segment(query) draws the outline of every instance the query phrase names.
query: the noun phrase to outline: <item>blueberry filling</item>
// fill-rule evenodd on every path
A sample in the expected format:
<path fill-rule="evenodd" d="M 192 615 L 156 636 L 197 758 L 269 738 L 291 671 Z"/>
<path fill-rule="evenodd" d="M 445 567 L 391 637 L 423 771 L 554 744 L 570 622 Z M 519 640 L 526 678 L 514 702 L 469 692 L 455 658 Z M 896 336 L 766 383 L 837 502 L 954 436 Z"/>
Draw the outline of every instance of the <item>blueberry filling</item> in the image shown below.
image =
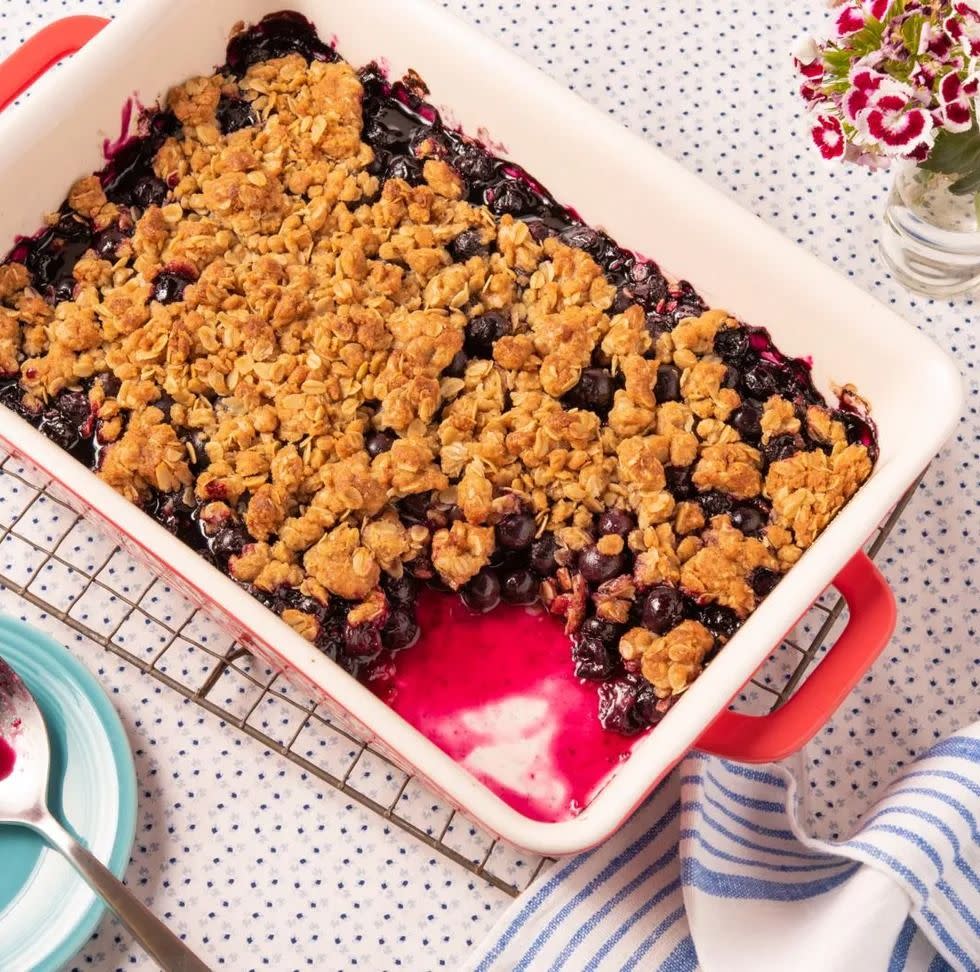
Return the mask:
<path fill-rule="evenodd" d="M 90 224 L 67 211 L 66 205 L 57 223 L 41 232 L 33 238 L 20 240 L 10 253 L 7 259 L 25 263 L 35 287 L 42 296 L 51 303 L 72 299 L 75 286 L 73 272 L 75 265 L 92 244 L 92 234 Z"/>
<path fill-rule="evenodd" d="M 315 27 L 301 15 L 289 10 L 267 15 L 258 23 L 236 34 L 228 44 L 226 66 L 227 72 L 240 77 L 247 72 L 248 68 L 259 62 L 296 53 L 309 61 L 318 60 L 331 62 L 339 59 L 337 53 L 317 36 Z"/>
<path fill-rule="evenodd" d="M 660 721 L 667 708 L 666 700 L 658 700 L 651 684 L 641 677 L 634 674 L 628 674 L 622 677 L 603 682 L 599 687 L 599 718 L 602 725 L 606 728 L 624 735 L 634 735 Z"/>
<path fill-rule="evenodd" d="M 100 174 L 104 192 L 109 201 L 142 210 L 152 205 L 159 205 L 166 197 L 169 187 L 154 173 L 153 160 L 166 139 L 179 133 L 182 127 L 172 113 L 157 110 L 144 117 L 145 133 L 131 138 L 113 152 L 107 165 Z"/>
<path fill-rule="evenodd" d="M 620 638 L 636 624 L 662 638 L 686 620 L 703 624 L 719 645 L 733 636 L 741 620 L 732 609 L 714 602 L 700 603 L 673 582 L 639 588 L 627 613 L 605 612 L 601 603 L 615 588 L 631 584 L 640 564 L 626 540 L 636 541 L 637 516 L 618 505 L 588 507 L 584 528 L 589 540 L 575 554 L 549 532 L 537 537 L 538 522 L 527 506 L 491 518 L 496 549 L 489 563 L 459 589 L 459 597 L 474 612 L 492 611 L 501 601 L 530 606 L 553 597 L 575 607 L 571 654 L 576 676 L 599 682 L 599 718 L 606 728 L 630 735 L 658 722 L 671 703 L 619 655 Z M 423 161 L 431 156 L 447 161 L 463 180 L 463 199 L 496 215 L 523 220 L 538 242 L 552 236 L 591 255 L 615 289 L 610 316 L 638 303 L 653 343 L 684 319 L 701 315 L 707 306 L 687 281 L 670 284 L 653 262 L 638 257 L 558 203 L 529 173 L 445 125 L 418 84 L 391 83 L 373 65 L 361 71 L 364 139 L 375 155 L 369 171 L 380 179 L 424 184 Z M 24 262 L 36 289 L 50 302 L 70 300 L 75 292 L 74 266 L 90 248 L 100 258 L 114 262 L 143 210 L 166 203 L 169 187 L 154 171 L 154 159 L 166 140 L 181 133 L 175 115 L 159 110 L 143 117 L 141 134 L 120 146 L 99 175 L 106 195 L 122 210 L 116 222 L 98 231 L 64 204 L 56 221 L 31 240 L 21 240 L 7 258 Z M 353 625 L 348 617 L 353 604 L 333 596 L 327 606 L 295 589 L 262 590 L 250 583 L 241 585 L 276 613 L 299 612 L 314 620 L 316 645 L 356 675 L 368 677 L 378 659 L 411 646 L 420 635 L 415 606 L 421 585 L 448 591 L 426 550 L 405 565 L 399 578 L 382 572 L 383 607 L 374 619 Z M 767 398 L 778 393 L 791 401 L 803 420 L 807 404 L 824 404 L 811 379 L 809 363 L 779 353 L 764 329 L 742 325 L 717 331 L 712 350 L 726 366 L 722 386 L 736 389 L 742 401 L 727 420 L 742 441 L 761 450 L 767 466 L 819 446 L 801 434 L 776 435 L 763 446 L 761 420 Z M 143 507 L 163 526 L 225 571 L 257 542 L 245 525 L 247 496 L 218 523 L 203 523 L 203 506 L 187 492 L 153 494 Z M 91 380 L 42 404 L 26 404 L 18 379 L 0 377 L 0 400 L 92 468 L 98 468 L 102 451 L 98 410 L 90 404 Z M 226 74 L 241 78 L 254 63 L 289 54 L 331 63 L 339 58 L 301 15 L 274 14 L 235 36 L 227 48 Z M 771 515 L 765 500 L 741 500 L 719 490 L 698 490 L 693 481 L 693 465 L 673 465 L 663 460 L 665 486 L 675 501 L 697 501 L 706 520 L 725 513 L 745 537 L 762 537 Z M 561 405 L 607 417 L 623 382 L 619 361 L 598 347 Z M 496 343 L 513 330 L 510 314 L 481 308 L 465 325 L 463 347 L 443 370 L 442 378 L 463 378 L 471 361 L 493 360 Z M 436 491 L 406 496 L 394 506 L 402 525 L 444 530 L 465 517 L 456 500 Z M 181 301 L 198 274 L 186 264 L 171 264 L 151 281 L 151 299 L 163 304 Z M 859 401 L 844 397 L 832 417 L 843 423 L 848 441 L 863 443 L 876 458 L 875 432 Z M 224 88 L 215 117 L 224 135 L 260 124 L 252 104 Z M 661 359 L 652 389 L 657 404 L 685 401 L 684 369 Z M 483 242 L 486 232 L 474 226 L 443 244 L 455 263 L 489 255 L 494 245 Z M 208 467 L 207 440 L 200 431 L 179 430 L 197 473 Z M 362 443 L 370 461 L 391 452 L 396 434 L 368 427 Z M 765 598 L 782 578 L 780 572 L 760 566 L 747 579 L 757 599 Z M 108 373 L 95 377 L 107 397 L 119 392 L 119 380 Z M 165 396 L 154 403 L 168 414 L 175 401 Z M 212 499 L 227 499 L 217 483 Z"/>

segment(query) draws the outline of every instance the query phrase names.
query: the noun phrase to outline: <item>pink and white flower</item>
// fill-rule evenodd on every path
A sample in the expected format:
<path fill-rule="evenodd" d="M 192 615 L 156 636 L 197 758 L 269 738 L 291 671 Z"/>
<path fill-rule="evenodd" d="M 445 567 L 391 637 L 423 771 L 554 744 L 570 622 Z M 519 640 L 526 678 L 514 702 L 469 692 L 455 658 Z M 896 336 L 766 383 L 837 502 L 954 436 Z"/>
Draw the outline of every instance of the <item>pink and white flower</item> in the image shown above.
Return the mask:
<path fill-rule="evenodd" d="M 807 79 L 816 80 L 822 79 L 825 69 L 817 42 L 812 37 L 806 37 L 800 41 L 794 54 L 794 63 L 801 74 Z"/>
<path fill-rule="evenodd" d="M 973 126 L 972 98 L 976 96 L 978 88 L 978 80 L 976 76 L 970 78 L 964 83 L 956 72 L 950 72 L 941 79 L 937 91 L 939 106 L 936 110 L 935 117 L 939 126 L 953 133 L 969 131 Z"/>
<path fill-rule="evenodd" d="M 866 23 L 866 19 L 860 10 L 850 7 L 845 7 L 838 16 L 836 23 L 838 35 L 843 37 L 857 32 L 864 28 Z"/>
<path fill-rule="evenodd" d="M 874 97 L 881 91 L 882 87 L 895 83 L 888 76 L 867 67 L 863 62 L 859 62 L 851 72 L 850 79 L 851 88 L 843 97 L 841 104 L 845 117 L 852 123 L 856 123 L 860 114 L 870 106 Z"/>
<path fill-rule="evenodd" d="M 861 112 L 856 122 L 857 129 L 867 138 L 878 144 L 883 154 L 892 157 L 910 157 L 915 153 L 921 152 L 921 145 L 928 150 L 934 142 L 936 133 L 933 118 L 929 111 L 906 98 L 900 92 L 877 93 L 869 107 Z"/>
<path fill-rule="evenodd" d="M 846 142 L 842 124 L 837 117 L 826 115 L 820 115 L 811 131 L 812 138 L 824 159 L 829 160 L 842 158 L 845 154 Z"/>
<path fill-rule="evenodd" d="M 882 20 L 889 9 L 890 0 L 851 0 L 850 4 L 842 9 L 836 21 L 839 36 L 846 36 L 857 32 L 865 27 L 870 19 Z M 838 1 L 834 6 L 840 6 Z"/>
<path fill-rule="evenodd" d="M 946 35 L 956 44 L 960 45 L 965 53 L 972 58 L 980 55 L 980 12 L 968 3 L 958 3 L 956 6 L 957 14 L 946 18 L 944 25 Z"/>

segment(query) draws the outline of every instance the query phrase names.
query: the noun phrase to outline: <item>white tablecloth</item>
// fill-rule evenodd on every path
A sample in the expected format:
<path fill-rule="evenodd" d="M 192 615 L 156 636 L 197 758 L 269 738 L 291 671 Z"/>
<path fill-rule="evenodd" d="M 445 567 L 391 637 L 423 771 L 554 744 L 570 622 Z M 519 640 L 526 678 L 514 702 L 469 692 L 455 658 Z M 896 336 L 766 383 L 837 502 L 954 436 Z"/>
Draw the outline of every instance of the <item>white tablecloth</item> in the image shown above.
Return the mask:
<path fill-rule="evenodd" d="M 937 739 L 978 717 L 977 552 L 978 547 L 976 306 L 972 301 L 936 302 L 914 298 L 893 282 L 884 269 L 875 244 L 889 176 L 827 167 L 807 142 L 788 53 L 800 32 L 827 29 L 822 5 L 756 0 L 580 3 L 450 2 L 444 4 L 626 124 L 884 300 L 956 354 L 970 383 L 971 403 L 955 437 L 934 464 L 880 559 L 900 601 L 898 632 L 871 672 L 808 749 L 810 790 L 804 796 L 808 824 L 820 835 L 841 836 L 899 768 Z M 157 684 L 0 590 L 0 607 L 59 633 L 104 681 L 130 733 L 140 780 L 140 821 L 127 881 L 214 966 L 237 970 L 437 968 L 456 965 L 490 926 L 508 899 L 427 848 Z M 140 0 L 0 0 L 0 55 L 5 55 L 47 21 L 74 12 L 116 15 Z M 116 922 L 107 919 L 77 964 L 78 969 L 153 968 Z M 28 499 L 0 480 L 0 518 L 15 519 Z M 22 523 L 44 542 L 50 523 Z M 0 558 L 17 563 L 24 553 L 9 545 Z"/>

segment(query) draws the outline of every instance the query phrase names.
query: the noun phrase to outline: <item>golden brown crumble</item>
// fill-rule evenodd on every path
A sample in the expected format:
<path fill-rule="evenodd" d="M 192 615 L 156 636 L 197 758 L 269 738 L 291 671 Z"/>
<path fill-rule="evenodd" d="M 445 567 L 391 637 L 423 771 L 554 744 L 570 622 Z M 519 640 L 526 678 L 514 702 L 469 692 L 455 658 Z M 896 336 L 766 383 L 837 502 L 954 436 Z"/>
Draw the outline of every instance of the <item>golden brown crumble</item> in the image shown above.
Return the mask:
<path fill-rule="evenodd" d="M 750 583 L 750 575 L 757 567 L 776 569 L 778 565 L 773 553 L 763 541 L 746 536 L 733 526 L 727 515 L 713 517 L 709 528 L 703 536 L 704 546 L 684 563 L 681 572 L 681 585 L 695 595 L 709 599 L 732 609 L 740 617 L 745 618 L 755 606 L 756 598 Z"/>
<path fill-rule="evenodd" d="M 685 620 L 661 638 L 646 628 L 636 627 L 626 632 L 620 641 L 620 653 L 627 663 L 638 664 L 643 676 L 652 683 L 658 697 L 663 698 L 682 693 L 700 673 L 705 656 L 714 646 L 714 637 L 703 625 L 693 620 Z"/>
<path fill-rule="evenodd" d="M 804 549 L 812 544 L 818 535 L 871 473 L 871 464 L 865 446 L 857 444 L 849 445 L 840 439 L 830 455 L 821 450 L 797 453 L 791 457 L 771 464 L 766 477 L 765 495 L 772 500 L 775 525 L 792 532 L 796 545 Z"/>
<path fill-rule="evenodd" d="M 603 558 L 635 553 L 634 569 L 597 585 L 590 596 L 598 618 L 626 626 L 637 598 L 657 583 L 679 586 L 691 597 L 730 608 L 742 619 L 754 608 L 753 570 L 787 570 L 871 472 L 868 450 L 848 443 L 845 427 L 821 406 L 802 412 L 777 394 L 762 404 L 761 449 L 778 436 L 805 434 L 822 447 L 770 462 L 727 421 L 742 402 L 714 345 L 721 330 L 741 326 L 724 310 L 708 310 L 653 338 L 640 305 L 614 309 L 616 289 L 590 255 L 553 237 L 537 242 L 525 222 L 465 202 L 466 186 L 455 169 L 426 150 L 420 186 L 370 174 L 373 150 L 361 141 L 361 82 L 348 64 L 307 61 L 296 54 L 252 65 L 238 83 L 221 75 L 193 78 L 169 92 L 167 104 L 184 128 L 157 152 L 154 171 L 171 188 L 164 205 L 147 207 L 110 261 L 90 252 L 75 265 L 75 297 L 53 307 L 34 292 L 22 264 L 0 265 L 0 375 L 18 372 L 29 402 L 43 402 L 95 375 L 111 372 L 117 387 L 90 386 L 104 448 L 98 475 L 132 501 L 183 491 L 199 500 L 201 521 L 211 536 L 239 517 L 253 540 L 228 560 L 232 576 L 265 592 L 288 588 L 324 604 L 332 595 L 351 601 L 350 624 L 371 624 L 386 616 L 379 581 L 421 558 L 457 590 L 491 562 L 499 519 L 520 508 L 533 512 L 537 534 L 554 533 L 562 566 L 594 544 Z M 698 674 L 716 638 L 697 621 L 686 620 L 662 637 L 636 626 L 623 635 L 619 650 L 665 698 L 682 692 Z M 692 493 L 674 495 L 667 477 L 686 470 L 695 492 L 718 491 L 738 501 L 772 502 L 772 519 L 759 536 L 745 536 L 726 514 L 708 518 Z M 542 599 L 575 632 L 588 610 L 589 588 L 580 575 L 563 566 L 542 585 Z M 617 383 L 607 417 L 562 401 L 599 356 Z M 446 374 L 464 345 L 467 323 L 488 312 L 499 313 L 506 329 L 487 358 L 470 355 L 462 369 Z M 101 229 L 120 216 L 95 175 L 73 184 L 67 204 Z M 429 492 L 460 515 L 451 522 L 404 522 L 394 504 Z M 222 135 L 215 114 L 223 94 L 245 98 L 261 123 Z M 593 534 L 594 515 L 611 507 L 626 511 L 636 526 L 627 536 Z M 155 280 L 170 271 L 191 280 L 180 300 L 155 300 Z M 281 617 L 306 638 L 317 638 L 318 621 L 309 611 L 289 606 Z M 679 400 L 658 401 L 654 391 L 661 366 L 679 371 Z M 478 235 L 483 247 L 466 261 L 454 261 L 447 246 L 466 230 Z M 368 453 L 367 440 L 381 431 L 395 440 L 385 451 Z"/>

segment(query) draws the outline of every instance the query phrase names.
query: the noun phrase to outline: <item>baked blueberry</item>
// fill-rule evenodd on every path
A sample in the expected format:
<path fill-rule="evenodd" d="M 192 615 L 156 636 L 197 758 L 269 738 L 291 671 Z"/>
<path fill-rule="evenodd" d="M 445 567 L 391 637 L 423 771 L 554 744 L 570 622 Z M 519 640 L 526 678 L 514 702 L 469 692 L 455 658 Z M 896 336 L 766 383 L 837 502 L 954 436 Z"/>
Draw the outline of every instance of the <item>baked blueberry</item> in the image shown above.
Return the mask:
<path fill-rule="evenodd" d="M 620 635 L 620 627 L 613 623 L 597 617 L 587 618 L 582 624 L 579 633 L 581 638 L 586 638 L 598 640 L 608 645 L 613 645 L 618 642 Z"/>
<path fill-rule="evenodd" d="M 698 495 L 697 499 L 702 508 L 705 518 L 709 520 L 715 516 L 730 512 L 732 505 L 732 499 L 730 495 L 719 491 L 707 491 Z"/>
<path fill-rule="evenodd" d="M 602 415 L 606 415 L 613 405 L 615 389 L 615 382 L 609 370 L 604 368 L 585 368 L 582 373 L 578 383 L 566 394 L 566 401 L 570 406 L 586 409 Z"/>
<path fill-rule="evenodd" d="M 465 351 L 461 350 L 454 355 L 454 356 L 447 368 L 443 372 L 444 377 L 464 378 L 466 370 L 469 359 Z"/>
<path fill-rule="evenodd" d="M 660 702 L 656 697 L 652 685 L 640 676 L 627 675 L 605 681 L 599 687 L 599 721 L 604 728 L 627 736 L 634 735 L 661 719 Z"/>
<path fill-rule="evenodd" d="M 371 624 L 366 624 L 355 625 L 348 624 L 344 631 L 344 651 L 350 658 L 361 659 L 370 658 L 378 654 L 382 648 L 381 635 L 377 627 Z"/>
<path fill-rule="evenodd" d="M 485 184 L 494 177 L 497 166 L 496 160 L 480 147 L 474 143 L 466 143 L 453 161 L 455 168 L 473 185 Z"/>
<path fill-rule="evenodd" d="M 525 605 L 531 604 L 537 601 L 540 581 L 531 571 L 525 568 L 518 568 L 502 572 L 500 583 L 502 598 L 509 603 Z"/>
<path fill-rule="evenodd" d="M 119 246 L 123 240 L 129 237 L 117 224 L 113 224 L 93 236 L 92 241 L 92 247 L 99 259 L 114 260 Z"/>
<path fill-rule="evenodd" d="M 509 332 L 509 322 L 504 315 L 496 311 L 489 311 L 471 319 L 466 325 L 464 349 L 469 356 L 479 358 L 492 358 L 494 343 Z"/>
<path fill-rule="evenodd" d="M 674 466 L 669 465 L 664 467 L 666 486 L 667 490 L 678 500 L 690 499 L 694 494 L 695 490 L 692 481 L 693 471 L 692 467 Z"/>
<path fill-rule="evenodd" d="M 611 555 L 602 553 L 597 546 L 593 545 L 582 550 L 578 558 L 577 567 L 580 574 L 591 584 L 597 585 L 621 574 L 626 570 L 627 559 L 624 553 Z"/>
<path fill-rule="evenodd" d="M 365 450 L 372 459 L 390 450 L 397 438 L 394 434 L 386 430 L 372 430 L 365 438 Z"/>
<path fill-rule="evenodd" d="M 736 365 L 742 361 L 750 348 L 749 338 L 744 328 L 740 327 L 723 328 L 717 332 L 714 339 L 714 352 L 720 356 L 727 364 Z"/>
<path fill-rule="evenodd" d="M 755 569 L 750 576 L 750 584 L 754 592 L 760 599 L 766 597 L 775 588 L 782 576 L 779 572 L 766 568 L 761 567 Z"/>
<path fill-rule="evenodd" d="M 653 391 L 656 403 L 679 401 L 681 397 L 681 389 L 680 385 L 681 371 L 675 365 L 663 363 L 659 365 Z"/>
<path fill-rule="evenodd" d="M 504 516 L 496 526 L 496 537 L 498 545 L 511 550 L 523 550 L 530 546 L 534 539 L 536 529 L 536 525 L 533 515 L 528 512 L 514 512 Z"/>
<path fill-rule="evenodd" d="M 742 371 L 742 388 L 748 396 L 764 401 L 776 392 L 776 382 L 772 371 L 766 364 L 758 363 Z"/>
<path fill-rule="evenodd" d="M 187 286 L 194 282 L 195 277 L 190 270 L 168 270 L 164 269 L 154 278 L 152 288 L 152 299 L 164 304 L 172 303 L 182 299 Z"/>
<path fill-rule="evenodd" d="M 491 212 L 498 216 L 507 214 L 518 216 L 532 211 L 534 207 L 534 198 L 531 191 L 525 184 L 514 179 L 504 179 L 488 188 L 483 195 Z"/>
<path fill-rule="evenodd" d="M 415 603 L 417 596 L 417 586 L 410 576 L 406 573 L 397 579 L 389 574 L 382 575 L 382 586 L 390 605 L 398 607 L 408 607 Z"/>
<path fill-rule="evenodd" d="M 744 401 L 731 415 L 728 421 L 737 432 L 742 440 L 747 443 L 755 446 L 759 444 L 762 432 L 761 425 L 761 410 L 758 404 L 752 401 Z"/>
<path fill-rule="evenodd" d="M 92 413 L 92 408 L 87 394 L 82 391 L 61 393 L 56 402 L 56 410 L 75 428 L 77 435 L 84 435 L 91 434 L 86 430 Z"/>
<path fill-rule="evenodd" d="M 138 180 L 133 187 L 131 194 L 133 203 L 141 209 L 162 205 L 168 193 L 168 188 L 165 182 L 154 175 L 145 175 Z"/>
<path fill-rule="evenodd" d="M 460 589 L 461 596 L 463 601 L 471 610 L 483 613 L 487 612 L 496 607 L 501 598 L 501 586 L 496 572 L 488 568 L 484 568 Z"/>
<path fill-rule="evenodd" d="M 615 666 L 615 661 L 611 654 L 607 644 L 597 639 L 585 637 L 578 640 L 573 644 L 572 653 L 575 673 L 577 677 L 593 680 L 603 680 L 611 674 Z"/>
<path fill-rule="evenodd" d="M 381 639 L 383 646 L 392 651 L 399 650 L 409 646 L 416 641 L 419 633 L 419 626 L 412 607 L 394 610 L 390 613 L 382 631 Z"/>
<path fill-rule="evenodd" d="M 684 619 L 686 604 L 683 594 L 678 590 L 668 585 L 657 585 L 649 590 L 644 597 L 641 615 L 643 626 L 658 635 L 664 635 L 681 623 Z"/>
<path fill-rule="evenodd" d="M 805 444 L 801 436 L 791 433 L 785 433 L 772 438 L 763 450 L 767 463 L 772 463 L 786 459 L 805 449 Z"/>
<path fill-rule="evenodd" d="M 449 243 L 448 249 L 454 260 L 458 262 L 464 262 L 476 255 L 482 255 L 488 253 L 488 248 L 482 241 L 481 231 L 477 228 L 472 228 L 463 231 Z"/>
<path fill-rule="evenodd" d="M 699 607 L 698 612 L 698 619 L 702 625 L 715 635 L 726 640 L 731 638 L 739 627 L 739 619 L 733 610 L 723 605 L 711 603 Z"/>
<path fill-rule="evenodd" d="M 385 170 L 385 179 L 401 179 L 412 185 L 418 185 L 423 181 L 422 164 L 416 159 L 407 155 L 395 155 L 389 161 Z"/>
<path fill-rule="evenodd" d="M 757 536 L 765 526 L 768 521 L 768 516 L 753 505 L 745 504 L 735 507 L 730 514 L 732 525 L 747 536 Z"/>
<path fill-rule="evenodd" d="M 427 520 L 427 514 L 431 505 L 431 493 L 426 492 L 408 495 L 397 502 L 397 506 L 400 518 L 407 524 L 425 524 Z"/>
<path fill-rule="evenodd" d="M 258 118 L 250 104 L 244 99 L 223 94 L 220 98 L 216 113 L 216 119 L 223 134 L 227 135 L 234 132 L 257 124 Z"/>
<path fill-rule="evenodd" d="M 234 521 L 222 527 L 211 541 L 210 548 L 213 555 L 218 561 L 225 561 L 230 557 L 240 555 L 247 544 L 254 542 L 243 525 Z"/>
<path fill-rule="evenodd" d="M 541 537 L 532 544 L 530 555 L 530 565 L 533 571 L 541 577 L 551 576 L 557 571 L 558 567 L 555 557 L 557 549 L 557 542 L 553 534 L 548 533 Z"/>
<path fill-rule="evenodd" d="M 55 408 L 44 410 L 39 426 L 40 431 L 66 451 L 71 451 L 78 443 L 80 435 L 77 425 L 63 415 Z"/>
<path fill-rule="evenodd" d="M 598 515 L 597 528 L 600 535 L 614 534 L 625 538 L 636 525 L 636 521 L 633 515 L 625 510 L 618 508 L 609 508 Z"/>

